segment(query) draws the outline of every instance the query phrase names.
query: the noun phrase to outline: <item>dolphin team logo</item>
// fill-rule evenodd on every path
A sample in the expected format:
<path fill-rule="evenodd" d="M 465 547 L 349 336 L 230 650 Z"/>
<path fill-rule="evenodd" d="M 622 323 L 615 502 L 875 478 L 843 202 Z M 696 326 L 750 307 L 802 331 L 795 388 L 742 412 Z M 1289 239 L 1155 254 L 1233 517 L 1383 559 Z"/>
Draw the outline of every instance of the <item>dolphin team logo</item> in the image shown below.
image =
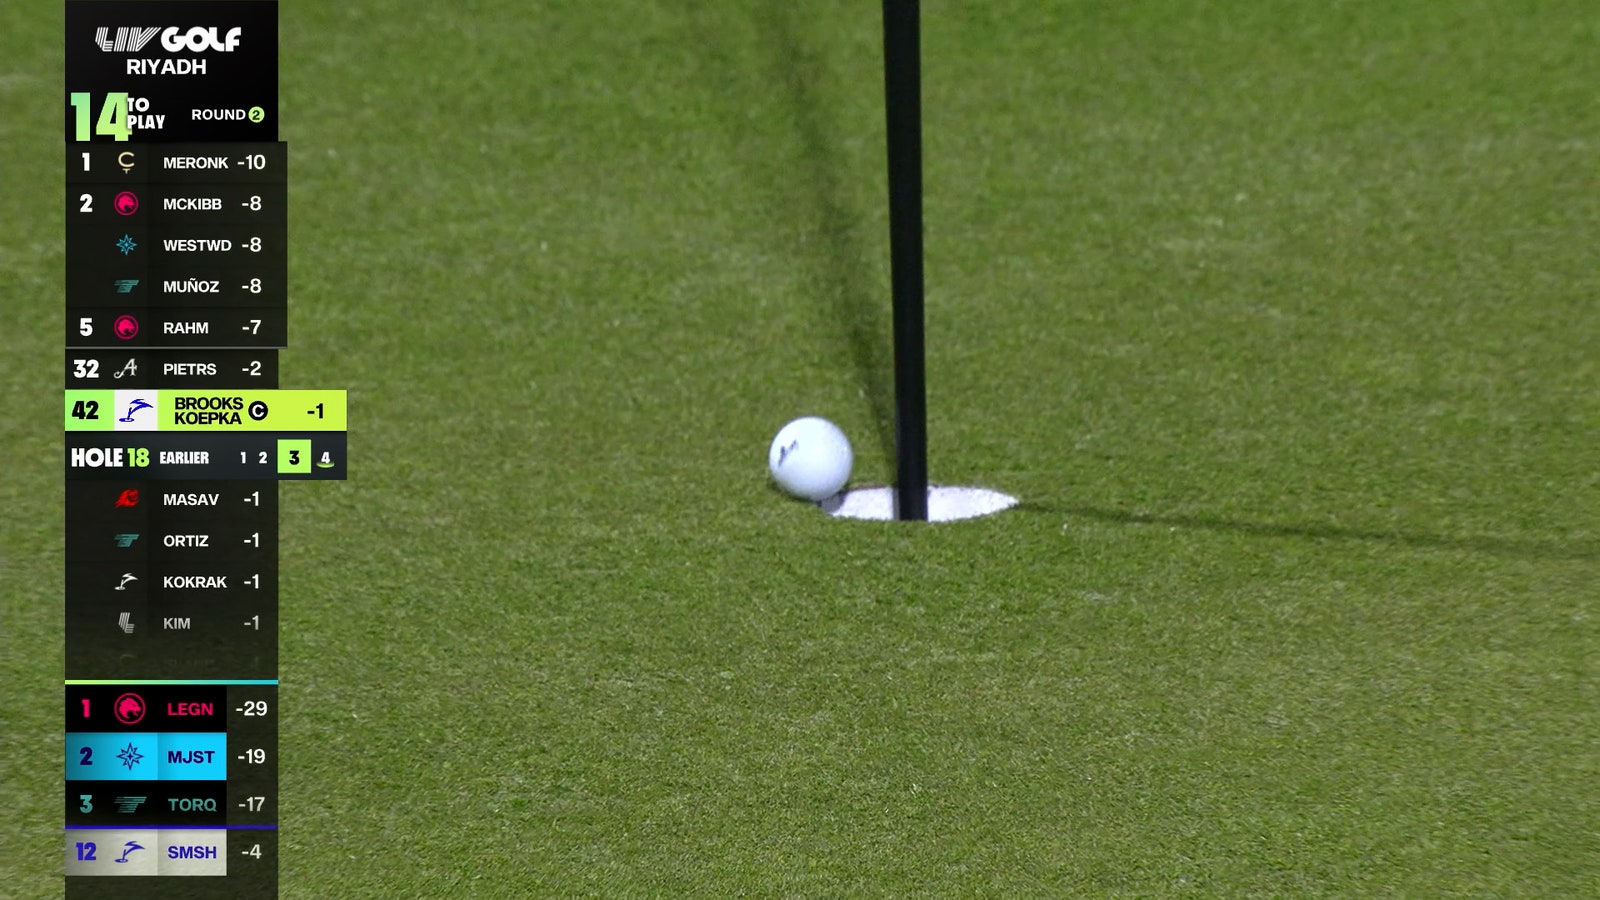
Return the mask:
<path fill-rule="evenodd" d="M 135 414 L 142 410 L 155 408 L 152 404 L 141 398 L 135 398 L 130 404 L 125 415 L 116 420 L 123 423 L 133 423 L 135 420 Z"/>

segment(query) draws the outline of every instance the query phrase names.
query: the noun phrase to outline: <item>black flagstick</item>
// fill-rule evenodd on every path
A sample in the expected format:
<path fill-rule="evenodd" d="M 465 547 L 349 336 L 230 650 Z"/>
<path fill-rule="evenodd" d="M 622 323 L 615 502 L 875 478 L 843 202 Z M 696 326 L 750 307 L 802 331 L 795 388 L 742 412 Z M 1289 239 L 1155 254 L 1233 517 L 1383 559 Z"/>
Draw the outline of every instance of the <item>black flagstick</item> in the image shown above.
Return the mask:
<path fill-rule="evenodd" d="M 899 520 L 926 521 L 928 495 L 925 378 L 920 67 L 919 0 L 883 0 L 884 52 L 895 378 L 897 483 L 896 507 Z"/>

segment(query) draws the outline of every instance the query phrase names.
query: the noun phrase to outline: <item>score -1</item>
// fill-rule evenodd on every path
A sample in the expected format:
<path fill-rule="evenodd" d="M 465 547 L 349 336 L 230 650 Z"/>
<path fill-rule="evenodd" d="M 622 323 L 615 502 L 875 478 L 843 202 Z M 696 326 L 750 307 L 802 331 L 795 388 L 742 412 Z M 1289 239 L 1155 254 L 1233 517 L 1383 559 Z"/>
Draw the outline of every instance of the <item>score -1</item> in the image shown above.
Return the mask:
<path fill-rule="evenodd" d="M 129 141 L 131 134 L 128 124 L 129 95 L 123 91 L 107 93 L 94 128 L 94 135 L 108 136 L 117 141 Z M 90 92 L 71 92 L 69 101 L 75 112 L 75 141 L 91 141 L 90 124 L 92 101 Z"/>

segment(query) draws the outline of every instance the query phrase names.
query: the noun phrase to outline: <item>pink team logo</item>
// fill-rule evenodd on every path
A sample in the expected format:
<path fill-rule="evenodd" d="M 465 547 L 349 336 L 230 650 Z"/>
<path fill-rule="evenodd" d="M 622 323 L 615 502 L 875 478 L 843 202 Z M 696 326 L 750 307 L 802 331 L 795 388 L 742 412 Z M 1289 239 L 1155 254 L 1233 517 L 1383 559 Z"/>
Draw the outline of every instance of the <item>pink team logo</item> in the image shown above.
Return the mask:
<path fill-rule="evenodd" d="M 116 195 L 113 202 L 113 207 L 118 214 L 124 216 L 131 216 L 139 209 L 139 199 L 133 192 L 123 191 Z"/>
<path fill-rule="evenodd" d="M 138 334 L 139 326 L 137 319 L 130 315 L 121 315 L 113 322 L 113 332 L 119 339 L 130 340 Z"/>
<path fill-rule="evenodd" d="M 114 703 L 114 713 L 118 721 L 125 725 L 135 725 L 143 719 L 146 711 L 146 703 L 140 695 L 131 692 L 120 695 Z"/>

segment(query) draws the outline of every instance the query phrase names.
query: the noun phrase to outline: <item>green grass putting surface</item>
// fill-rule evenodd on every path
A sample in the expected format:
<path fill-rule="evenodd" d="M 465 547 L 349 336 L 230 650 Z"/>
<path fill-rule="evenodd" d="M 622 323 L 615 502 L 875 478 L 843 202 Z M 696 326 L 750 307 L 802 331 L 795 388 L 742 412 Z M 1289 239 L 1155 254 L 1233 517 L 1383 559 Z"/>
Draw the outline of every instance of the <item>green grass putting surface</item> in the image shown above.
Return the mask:
<path fill-rule="evenodd" d="M 1022 500 L 1000 515 L 933 527 L 835 520 L 769 486 L 764 452 L 778 426 L 803 413 L 832 418 L 856 444 L 856 483 L 888 483 L 894 474 L 879 20 L 875 4 L 636 4 L 555 9 L 495 0 L 281 5 L 281 116 L 290 151 L 290 349 L 280 354 L 283 387 L 350 389 L 350 480 L 281 487 L 281 872 L 284 897 L 634 895 L 1600 895 L 1600 734 L 1595 591 L 1600 581 L 1600 268 L 1600 18 L 1580 2 L 927 3 L 924 15 L 930 467 L 935 483 L 992 487 Z M 46 9 L 9 12 L 0 35 L 0 271 L 5 272 L 0 568 L 0 797 L 0 897 L 60 894 L 61 476 L 57 423 L 63 268 L 60 17 Z"/>

